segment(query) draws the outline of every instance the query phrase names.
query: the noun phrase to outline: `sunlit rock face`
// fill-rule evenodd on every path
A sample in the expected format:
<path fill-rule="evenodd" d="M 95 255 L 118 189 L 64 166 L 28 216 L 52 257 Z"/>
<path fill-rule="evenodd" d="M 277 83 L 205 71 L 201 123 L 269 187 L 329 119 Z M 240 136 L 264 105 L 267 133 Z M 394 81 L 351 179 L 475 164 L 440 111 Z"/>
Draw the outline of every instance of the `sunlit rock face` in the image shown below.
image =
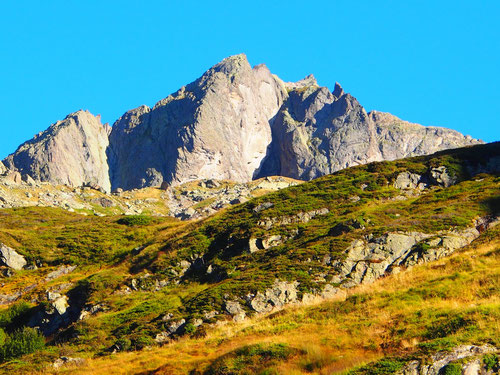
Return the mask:
<path fill-rule="evenodd" d="M 35 180 L 57 184 L 63 184 L 71 186 L 79 186 L 87 184 L 98 186 L 107 191 L 111 189 L 106 152 L 108 145 L 109 126 L 101 124 L 100 118 L 87 111 L 80 110 L 67 116 L 64 120 L 56 122 L 45 131 L 40 133 L 31 140 L 24 143 L 12 154 L 5 159 L 4 163 L 7 168 L 19 171 L 23 176 L 28 175 Z"/>

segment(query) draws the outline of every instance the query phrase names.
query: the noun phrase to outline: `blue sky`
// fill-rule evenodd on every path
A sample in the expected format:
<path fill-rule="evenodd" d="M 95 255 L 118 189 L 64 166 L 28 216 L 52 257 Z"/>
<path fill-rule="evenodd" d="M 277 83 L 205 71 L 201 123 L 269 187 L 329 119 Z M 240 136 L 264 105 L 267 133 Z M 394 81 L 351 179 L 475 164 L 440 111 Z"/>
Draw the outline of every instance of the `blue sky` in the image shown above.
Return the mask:
<path fill-rule="evenodd" d="M 320 84 L 332 89 L 337 80 L 367 108 L 390 112 L 406 120 L 427 125 L 445 126 L 487 141 L 500 140 L 500 124 L 497 118 L 499 98 L 500 34 L 497 24 L 500 11 L 499 1 L 296 1 L 153 1 L 103 0 L 27 1 L 3 1 L 0 5 L 0 112 L 0 158 L 12 153 L 19 144 L 68 114 L 82 108 L 102 116 L 103 121 L 112 123 L 125 111 L 143 104 L 151 105 L 196 78 L 212 65 L 232 54 L 246 53 L 251 64 L 265 63 L 272 71 L 286 81 L 298 80 L 313 72 Z"/>

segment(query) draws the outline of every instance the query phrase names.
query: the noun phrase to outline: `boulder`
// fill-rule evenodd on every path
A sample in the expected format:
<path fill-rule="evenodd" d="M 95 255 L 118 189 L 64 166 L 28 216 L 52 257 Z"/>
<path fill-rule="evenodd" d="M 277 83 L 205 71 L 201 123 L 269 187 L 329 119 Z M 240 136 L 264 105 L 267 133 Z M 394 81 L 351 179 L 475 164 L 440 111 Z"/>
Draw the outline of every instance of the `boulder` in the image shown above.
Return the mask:
<path fill-rule="evenodd" d="M 397 177 L 394 183 L 394 187 L 396 188 L 405 190 L 410 189 L 418 189 L 422 190 L 426 188 L 427 185 L 421 175 L 409 172 L 401 172 Z"/>
<path fill-rule="evenodd" d="M 297 291 L 298 282 L 297 281 L 289 283 L 290 282 L 276 280 L 271 288 L 268 289 L 263 292 L 258 292 L 250 302 L 250 307 L 258 313 L 264 313 L 272 311 L 274 309 L 279 309 L 289 303 L 298 302 Z"/>
<path fill-rule="evenodd" d="M 5 245 L 0 243 L 0 260 L 1 264 L 16 270 L 21 270 L 27 263 L 26 259 L 21 255 L 11 248 Z"/>
<path fill-rule="evenodd" d="M 242 306 L 241 306 L 239 302 L 235 301 L 226 301 L 225 304 L 225 309 L 228 314 L 230 314 L 235 322 L 243 321 L 246 317 L 246 313 Z"/>
<path fill-rule="evenodd" d="M 475 345 L 464 345 L 455 348 L 447 352 L 439 352 L 424 360 L 414 360 L 408 363 L 404 368 L 397 372 L 398 375 L 437 375 L 445 373 L 445 367 L 453 362 L 457 364 L 462 368 L 461 374 L 474 375 L 487 374 L 486 368 L 483 373 L 482 363 L 475 357 L 498 351 L 497 349 L 488 345 L 479 346 Z M 471 361 L 467 361 L 466 358 L 471 358 Z"/>
<path fill-rule="evenodd" d="M 430 174 L 433 181 L 435 183 L 439 185 L 444 187 L 448 187 L 456 183 L 457 180 L 456 177 L 452 177 L 445 166 L 438 166 L 440 167 L 433 168 L 431 169 Z"/>

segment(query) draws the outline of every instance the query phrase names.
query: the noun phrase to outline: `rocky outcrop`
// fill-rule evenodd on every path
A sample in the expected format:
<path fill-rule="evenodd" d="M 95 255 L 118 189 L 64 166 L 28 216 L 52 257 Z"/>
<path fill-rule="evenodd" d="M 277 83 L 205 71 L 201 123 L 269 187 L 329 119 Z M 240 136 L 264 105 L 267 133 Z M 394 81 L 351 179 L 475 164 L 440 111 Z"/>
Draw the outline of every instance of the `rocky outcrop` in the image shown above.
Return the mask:
<path fill-rule="evenodd" d="M 423 126 L 405 122 L 392 115 L 375 111 L 368 113 L 354 97 L 346 93 L 337 83 L 333 92 L 324 87 L 320 87 L 314 82 L 309 82 L 297 87 L 290 87 L 289 95 L 272 124 L 273 140 L 270 150 L 259 175 L 280 175 L 305 180 L 309 180 L 345 168 L 374 161 L 389 160 L 432 153 L 441 150 L 476 144 L 482 142 L 449 129 Z"/>
<path fill-rule="evenodd" d="M 106 150 L 108 146 L 108 138 L 109 126 L 101 124 L 99 116 L 95 116 L 88 112 L 80 110 L 67 116 L 64 120 L 56 122 L 45 131 L 37 135 L 31 140 L 21 145 L 16 151 L 4 160 L 5 166 L 12 170 L 16 170 L 23 176 L 28 175 L 35 180 L 72 186 L 81 186 L 85 184 L 95 184 L 110 192 L 110 186 Z"/>
<path fill-rule="evenodd" d="M 497 352 L 496 348 L 486 345 L 481 346 L 473 345 L 464 345 L 455 348 L 448 352 L 440 352 L 433 355 L 429 358 L 425 360 L 414 360 L 409 363 L 401 370 L 396 373 L 399 375 L 428 375 L 449 374 L 456 373 L 468 375 L 495 374 L 500 370 L 498 362 L 494 364 L 485 363 L 484 359 L 486 355 Z M 452 367 L 455 371 L 451 371 Z"/>
<path fill-rule="evenodd" d="M 6 172 L 7 170 L 7 169 L 2 162 L 1 160 L 0 162 L 0 174 L 2 174 Z"/>
<path fill-rule="evenodd" d="M 265 228 L 266 229 L 270 229 L 275 226 L 288 225 L 294 223 L 306 223 L 317 216 L 327 215 L 329 212 L 329 208 L 323 208 L 304 212 L 300 212 L 295 215 L 291 216 L 286 216 L 266 218 L 261 220 L 257 222 L 257 225 Z"/>
<path fill-rule="evenodd" d="M 0 243 L 0 264 L 1 264 L 16 270 L 21 270 L 27 263 L 26 259 L 21 255 L 11 248 L 5 245 Z"/>
<path fill-rule="evenodd" d="M 344 251 L 346 257 L 331 264 L 338 272 L 333 281 L 337 283 L 342 283 L 342 287 L 347 288 L 366 283 L 370 283 L 387 274 L 398 272 L 402 267 L 407 268 L 421 263 L 433 261 L 449 255 L 455 251 L 469 244 L 480 235 L 480 231 L 498 224 L 499 220 L 495 218 L 490 218 L 486 220 L 481 219 L 476 222 L 476 226 L 458 231 L 449 231 L 430 234 L 416 232 L 406 233 L 389 233 L 377 238 L 368 237 L 363 239 L 352 240 L 351 245 Z"/>
<path fill-rule="evenodd" d="M 249 304 L 254 311 L 258 313 L 265 313 L 273 310 L 282 308 L 287 304 L 297 302 L 298 300 L 297 292 L 298 282 L 290 282 L 276 280 L 271 288 L 268 289 L 263 292 L 257 292 L 255 296 L 251 297 Z"/>
<path fill-rule="evenodd" d="M 263 64 L 252 68 L 243 54 L 227 58 L 210 69 L 197 80 L 157 103 L 152 109 L 145 106 L 127 112 L 114 124 L 110 137 L 110 148 L 108 153 L 110 160 L 112 186 L 126 189 L 158 185 L 164 180 L 173 185 L 187 181 L 204 178 L 227 179 L 239 182 L 251 180 L 257 173 L 271 141 L 271 131 L 269 123 L 278 111 L 286 95 L 285 87 Z"/>

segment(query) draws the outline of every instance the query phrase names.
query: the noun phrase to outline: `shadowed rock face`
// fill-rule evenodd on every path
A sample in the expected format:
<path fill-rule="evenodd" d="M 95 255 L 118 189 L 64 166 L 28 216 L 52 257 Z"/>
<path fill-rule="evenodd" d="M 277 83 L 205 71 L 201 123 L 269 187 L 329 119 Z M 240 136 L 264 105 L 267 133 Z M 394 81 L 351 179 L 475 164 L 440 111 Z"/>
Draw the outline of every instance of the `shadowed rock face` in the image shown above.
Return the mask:
<path fill-rule="evenodd" d="M 272 124 L 273 140 L 269 153 L 258 176 L 279 175 L 305 180 L 309 180 L 345 168 L 374 161 L 389 160 L 432 153 L 441 150 L 466 146 L 482 142 L 449 129 L 423 126 L 405 122 L 392 115 L 375 111 L 368 113 L 351 94 L 345 93 L 338 83 L 332 93 L 326 87 L 320 87 L 308 77 L 304 80 L 305 84 L 289 86 L 289 95 Z"/>
<path fill-rule="evenodd" d="M 36 180 L 49 182 L 55 184 L 65 184 L 71 186 L 80 186 L 84 184 L 90 184 L 97 185 L 109 192 L 110 186 L 106 150 L 108 143 L 109 126 L 101 124 L 100 119 L 87 111 L 80 110 L 67 116 L 64 120 L 57 122 L 31 140 L 23 144 L 12 154 L 4 160 L 6 167 L 13 170 L 17 170 L 23 175 L 28 175 Z"/>
<path fill-rule="evenodd" d="M 40 181 L 77 186 L 84 184 L 98 185 L 107 191 L 118 188 L 129 189 L 167 184 L 174 185 L 197 179 L 213 179 L 246 182 L 255 178 L 276 175 L 308 180 L 354 165 L 432 153 L 441 150 L 475 144 L 482 142 L 448 129 L 422 126 L 405 122 L 392 115 L 375 111 L 367 113 L 357 100 L 336 84 L 333 92 L 319 86 L 312 75 L 293 83 L 285 83 L 275 76 L 263 65 L 251 67 L 244 54 L 227 58 L 210 69 L 198 79 L 157 103 L 153 108 L 142 106 L 127 112 L 111 127 L 101 125 L 100 120 L 87 112 L 79 111 L 54 124 L 46 131 L 20 146 L 16 152 L 4 160 L 5 167 Z"/>
<path fill-rule="evenodd" d="M 243 54 L 227 58 L 213 67 L 197 80 L 157 103 L 153 109 L 143 106 L 128 112 L 114 124 L 110 137 L 110 147 L 108 153 L 110 161 L 112 187 L 131 188 L 158 185 L 163 181 L 173 184 L 204 178 L 227 179 L 239 182 L 251 180 L 257 172 L 271 142 L 271 129 L 269 123 L 280 107 L 286 95 L 285 87 L 264 65 L 252 68 Z"/>

